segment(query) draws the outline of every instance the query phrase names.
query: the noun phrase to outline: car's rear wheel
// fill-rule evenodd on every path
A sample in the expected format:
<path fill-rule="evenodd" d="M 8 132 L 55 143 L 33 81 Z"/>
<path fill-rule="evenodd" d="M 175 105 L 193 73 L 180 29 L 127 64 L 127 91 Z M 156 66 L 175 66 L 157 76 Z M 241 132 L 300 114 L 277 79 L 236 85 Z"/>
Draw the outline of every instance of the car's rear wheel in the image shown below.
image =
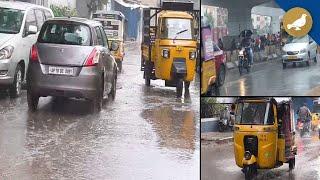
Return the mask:
<path fill-rule="evenodd" d="M 36 111 L 38 106 L 39 100 L 40 97 L 36 95 L 31 91 L 33 90 L 27 90 L 27 101 L 29 110 L 33 112 Z"/>
<path fill-rule="evenodd" d="M 22 69 L 20 65 L 18 64 L 16 69 L 14 77 L 14 81 L 12 85 L 10 86 L 9 91 L 10 96 L 14 98 L 18 97 L 21 93 L 22 79 L 23 81 Z"/>
<path fill-rule="evenodd" d="M 91 102 L 91 104 L 93 112 L 100 112 L 102 108 L 103 104 L 103 83 L 99 83 L 99 85 L 96 96 L 94 99 L 90 100 Z"/>
<path fill-rule="evenodd" d="M 221 65 L 220 70 L 218 76 L 218 86 L 222 86 L 224 84 L 225 80 L 226 73 L 225 66 L 223 65 Z"/>

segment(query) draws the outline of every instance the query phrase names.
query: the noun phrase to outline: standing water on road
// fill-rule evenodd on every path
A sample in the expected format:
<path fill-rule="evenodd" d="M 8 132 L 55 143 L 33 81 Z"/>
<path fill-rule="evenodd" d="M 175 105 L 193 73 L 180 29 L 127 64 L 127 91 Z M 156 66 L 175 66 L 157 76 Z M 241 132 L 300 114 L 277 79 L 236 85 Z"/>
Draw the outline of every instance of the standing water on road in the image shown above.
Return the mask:
<path fill-rule="evenodd" d="M 40 99 L 38 112 L 33 113 L 27 111 L 26 94 L 23 90 L 21 98 L 11 99 L 5 95 L 0 96 L 0 179 L 127 179 L 131 178 L 140 179 L 198 179 L 200 175 L 199 128 L 199 80 L 190 86 L 190 98 L 176 99 L 175 88 L 165 88 L 163 81 L 154 81 L 151 88 L 144 85 L 143 74 L 140 70 L 140 47 L 135 42 L 126 47 L 126 54 L 123 66 L 123 71 L 119 76 L 117 87 L 118 89 L 115 102 L 108 102 L 100 113 L 92 115 L 86 101 L 71 99 L 54 99 L 49 97 Z"/>

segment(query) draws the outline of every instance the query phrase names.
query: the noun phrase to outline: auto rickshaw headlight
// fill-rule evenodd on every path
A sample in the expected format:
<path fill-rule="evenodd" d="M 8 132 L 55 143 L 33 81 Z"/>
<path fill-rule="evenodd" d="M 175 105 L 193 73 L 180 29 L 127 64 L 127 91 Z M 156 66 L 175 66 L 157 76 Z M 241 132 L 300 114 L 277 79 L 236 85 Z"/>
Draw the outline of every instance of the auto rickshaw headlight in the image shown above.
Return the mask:
<path fill-rule="evenodd" d="M 196 59 L 196 52 L 194 51 L 190 51 L 189 55 L 189 59 L 192 60 Z"/>
<path fill-rule="evenodd" d="M 244 158 L 247 160 L 250 160 L 251 158 L 251 153 L 248 151 L 247 150 L 244 154 Z"/>
<path fill-rule="evenodd" d="M 170 52 L 169 49 L 162 49 L 162 57 L 167 58 L 171 57 L 170 56 Z"/>

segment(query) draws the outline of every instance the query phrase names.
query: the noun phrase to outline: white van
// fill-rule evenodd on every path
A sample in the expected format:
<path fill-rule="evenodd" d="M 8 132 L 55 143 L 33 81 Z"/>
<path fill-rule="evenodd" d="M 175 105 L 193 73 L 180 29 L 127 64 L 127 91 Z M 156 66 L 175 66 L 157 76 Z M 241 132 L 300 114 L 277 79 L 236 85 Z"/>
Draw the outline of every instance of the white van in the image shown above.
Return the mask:
<path fill-rule="evenodd" d="M 0 1 L 0 88 L 9 88 L 9 92 L 11 97 L 16 97 L 20 95 L 21 91 L 21 85 L 24 81 L 26 77 L 27 65 L 28 67 L 30 50 L 33 44 L 36 42 L 38 34 L 45 20 L 54 16 L 51 9 L 40 6 L 34 4 L 26 3 L 22 2 Z"/>

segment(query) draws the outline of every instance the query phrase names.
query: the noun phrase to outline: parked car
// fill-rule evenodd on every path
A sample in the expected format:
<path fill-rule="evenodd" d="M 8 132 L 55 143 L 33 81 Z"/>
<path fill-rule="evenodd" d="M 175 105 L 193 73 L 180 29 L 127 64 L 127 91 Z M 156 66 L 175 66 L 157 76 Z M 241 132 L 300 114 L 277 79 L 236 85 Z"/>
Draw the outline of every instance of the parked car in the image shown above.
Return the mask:
<path fill-rule="evenodd" d="M 29 55 L 30 49 L 35 42 L 36 42 L 38 33 L 42 25 L 46 19 L 54 17 L 51 10 L 47 8 L 33 4 L 20 2 L 4 1 L 0 1 L 0 88 L 9 88 L 9 90 L 11 97 L 16 97 L 20 95 L 21 91 L 21 86 L 25 79 L 25 74 L 28 67 Z"/>
<path fill-rule="evenodd" d="M 92 108 L 99 111 L 102 107 L 103 101 L 109 97 L 114 100 L 116 93 L 117 69 L 116 62 L 110 51 L 119 47 L 108 47 L 108 40 L 106 35 L 100 22 L 95 21 L 82 18 L 54 18 L 45 22 L 40 32 L 37 42 L 32 47 L 30 54 L 29 67 L 27 77 L 27 98 L 29 109 L 33 111 L 37 109 L 39 98 L 45 96 L 83 98 L 89 100 Z"/>
<path fill-rule="evenodd" d="M 287 66 L 287 63 L 293 63 L 295 67 L 296 63 L 301 63 L 305 62 L 307 66 L 309 66 L 312 59 L 315 62 L 317 62 L 317 45 L 316 43 L 310 36 L 306 35 L 306 36 L 298 38 L 296 38 L 290 37 L 287 42 L 282 49 L 283 53 L 282 58 L 283 66 L 284 70 Z"/>

